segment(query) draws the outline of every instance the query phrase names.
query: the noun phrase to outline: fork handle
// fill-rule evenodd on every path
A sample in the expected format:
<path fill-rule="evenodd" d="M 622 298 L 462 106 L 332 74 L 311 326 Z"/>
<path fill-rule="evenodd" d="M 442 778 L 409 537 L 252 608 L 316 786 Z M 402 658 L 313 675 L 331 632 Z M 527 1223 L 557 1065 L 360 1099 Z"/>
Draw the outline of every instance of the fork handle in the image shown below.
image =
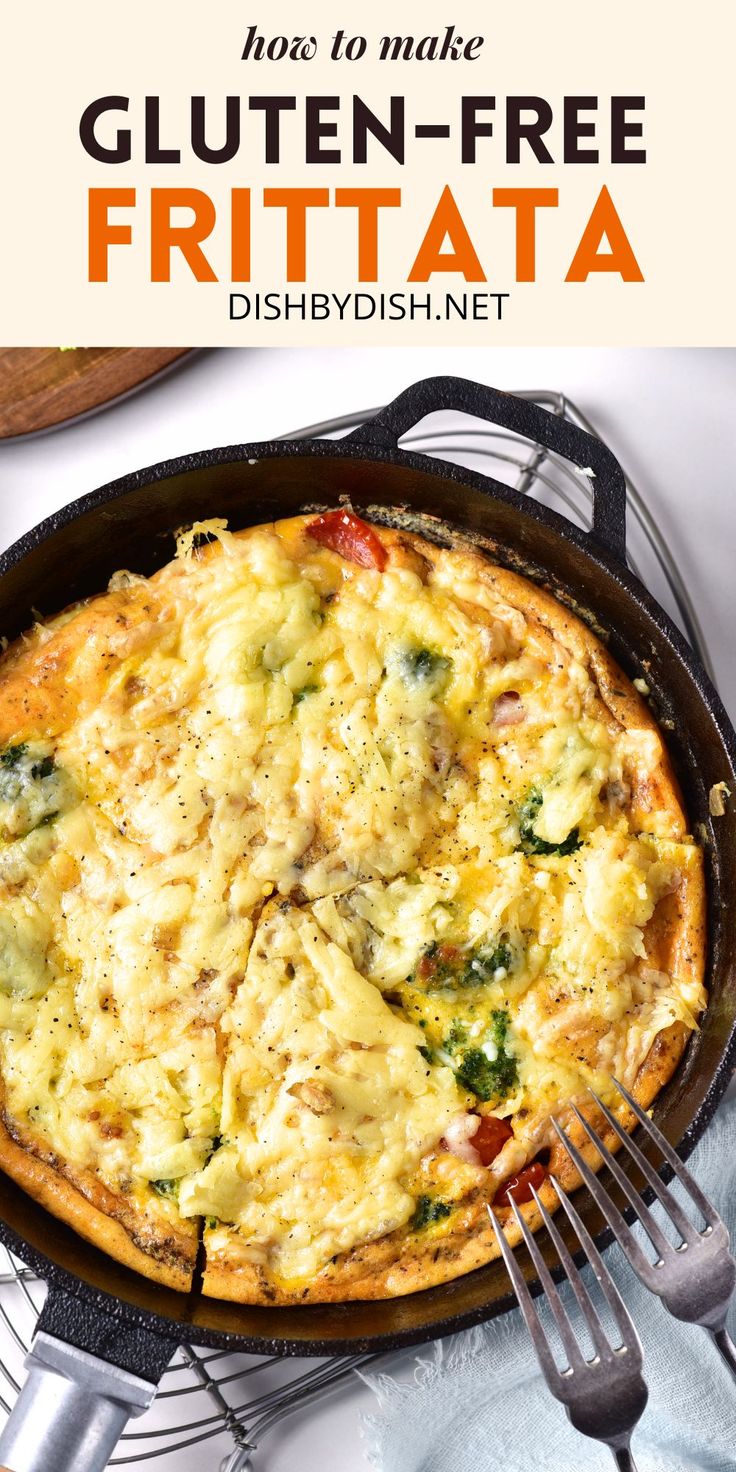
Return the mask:
<path fill-rule="evenodd" d="M 612 1454 L 619 1472 L 637 1472 L 636 1465 L 632 1456 L 629 1445 L 617 1447 L 611 1447 Z"/>
<path fill-rule="evenodd" d="M 725 1328 L 718 1330 L 710 1331 L 713 1339 L 721 1355 L 734 1377 L 736 1377 L 736 1346 Z"/>

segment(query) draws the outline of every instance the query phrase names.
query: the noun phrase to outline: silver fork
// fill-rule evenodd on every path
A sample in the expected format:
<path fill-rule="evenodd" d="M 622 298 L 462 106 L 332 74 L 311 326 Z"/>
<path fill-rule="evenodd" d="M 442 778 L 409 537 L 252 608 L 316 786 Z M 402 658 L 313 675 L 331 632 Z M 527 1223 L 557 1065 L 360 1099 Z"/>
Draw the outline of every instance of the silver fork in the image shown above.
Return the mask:
<path fill-rule="evenodd" d="M 609 1446 L 620 1472 L 637 1472 L 630 1450 L 631 1435 L 647 1404 L 648 1392 L 642 1373 L 642 1350 L 636 1329 L 618 1291 L 580 1217 L 555 1179 L 550 1178 L 611 1310 L 621 1341 L 613 1346 L 583 1280 L 555 1224 L 535 1192 L 535 1200 L 589 1330 L 596 1354 L 587 1360 L 537 1242 L 512 1198 L 512 1209 L 553 1314 L 567 1361 L 564 1369 L 559 1369 L 520 1267 L 496 1217 L 489 1206 L 491 1221 L 543 1374 L 550 1391 L 563 1404 L 569 1420 L 578 1431 Z"/>
<path fill-rule="evenodd" d="M 703 1230 L 695 1227 L 669 1189 L 614 1115 L 594 1093 L 597 1105 L 654 1192 L 682 1239 L 675 1247 L 665 1235 L 622 1168 L 604 1144 L 597 1131 L 575 1107 L 576 1116 L 626 1196 L 657 1254 L 655 1262 L 640 1246 L 610 1196 L 559 1123 L 552 1123 L 642 1284 L 659 1296 L 673 1317 L 702 1326 L 711 1335 L 731 1372 L 736 1376 L 736 1348 L 725 1327 L 727 1311 L 736 1283 L 736 1263 L 729 1249 L 729 1236 L 725 1224 L 663 1135 L 620 1083 L 612 1080 L 689 1195 L 705 1222 Z"/>

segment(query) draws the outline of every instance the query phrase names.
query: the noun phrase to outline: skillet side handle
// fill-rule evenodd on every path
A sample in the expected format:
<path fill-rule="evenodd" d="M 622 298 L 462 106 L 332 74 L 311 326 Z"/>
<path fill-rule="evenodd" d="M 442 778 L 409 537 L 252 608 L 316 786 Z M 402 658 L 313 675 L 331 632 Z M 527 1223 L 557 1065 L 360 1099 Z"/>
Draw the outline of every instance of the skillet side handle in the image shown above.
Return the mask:
<path fill-rule="evenodd" d="M 0 1459 L 8 1472 L 103 1472 L 129 1419 L 142 1414 L 151 1404 L 158 1387 L 40 1331 L 26 1359 L 27 1376 L 14 1408 L 0 1438 Z"/>
<path fill-rule="evenodd" d="M 74 1297 L 52 1290 L 47 1298 L 26 1363 L 27 1377 L 0 1437 L 0 1472 L 103 1472 L 129 1419 L 140 1415 L 152 1404 L 160 1377 L 177 1345 L 139 1326 L 131 1326 Z"/>
<path fill-rule="evenodd" d="M 626 483 L 621 467 L 607 446 L 559 414 L 552 414 L 527 400 L 468 380 L 450 376 L 442 376 L 421 380 L 398 396 L 373 418 L 349 435 L 344 443 L 395 450 L 399 439 L 430 413 L 442 410 L 462 412 L 515 432 L 572 462 L 587 476 L 592 490 L 593 504 L 592 534 L 598 542 L 623 564 L 626 559 Z"/>

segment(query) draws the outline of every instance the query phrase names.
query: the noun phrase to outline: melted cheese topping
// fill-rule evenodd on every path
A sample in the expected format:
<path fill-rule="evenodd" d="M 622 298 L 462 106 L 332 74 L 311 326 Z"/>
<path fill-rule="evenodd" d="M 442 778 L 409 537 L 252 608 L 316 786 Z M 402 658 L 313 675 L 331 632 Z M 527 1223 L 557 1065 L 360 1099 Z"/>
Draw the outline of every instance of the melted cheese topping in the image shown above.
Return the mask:
<path fill-rule="evenodd" d="M 183 1185 L 179 1199 L 184 1214 L 213 1216 L 235 1224 L 250 1259 L 269 1261 L 281 1278 L 308 1280 L 334 1254 L 405 1225 L 415 1206 L 405 1181 L 457 1111 L 457 1089 L 450 1069 L 430 1069 L 419 1051 L 423 1034 L 385 1005 L 379 990 L 359 973 L 343 950 L 330 941 L 309 913 L 280 907 L 259 929 L 242 986 L 223 1024 L 227 1042 L 222 1115 L 223 1142 L 203 1172 Z"/>
<path fill-rule="evenodd" d="M 658 902 L 697 855 L 675 812 L 651 813 L 646 834 L 629 830 L 626 774 L 657 766 L 658 744 L 609 720 L 588 670 L 567 649 L 448 555 L 427 576 L 392 562 L 382 574 L 347 563 L 286 526 L 233 538 L 216 523 L 220 547 L 197 556 L 191 535 L 180 558 L 150 581 L 119 575 L 139 618 L 118 618 L 114 636 L 77 652 L 74 714 L 58 729 L 24 731 L 0 756 L 0 1054 L 7 1115 L 21 1131 L 154 1214 L 214 1218 L 241 1252 L 287 1280 L 310 1278 L 335 1254 L 406 1225 L 414 1212 L 418 1166 L 458 1111 L 479 1105 L 516 1118 L 518 1138 L 532 1140 L 552 1106 L 613 1070 L 630 1082 L 659 1029 L 678 1017 L 693 1026 L 703 989 L 648 967 L 643 932 Z M 462 1048 L 484 1054 L 504 1088 L 473 1093 Z M 512 690 L 523 705 L 521 723 L 496 724 L 496 700 Z M 74 615 L 37 632 L 45 643 L 73 632 Z M 438 980 L 434 955 L 451 945 L 454 962 Z"/>
<path fill-rule="evenodd" d="M 496 1113 L 513 1119 L 516 1138 L 537 1149 L 550 1112 L 589 1086 L 608 1097 L 611 1073 L 630 1086 L 657 1033 L 678 1019 L 692 1029 L 703 1001 L 701 987 L 648 967 L 643 933 L 660 899 L 671 891 L 676 876 L 692 862 L 693 849 L 683 843 L 663 845 L 656 839 L 632 841 L 621 818 L 612 829 L 597 828 L 572 858 L 509 856 L 486 868 L 471 865 L 423 871 L 387 884 L 372 883 L 318 902 L 313 909 L 325 931 L 347 950 L 364 975 L 423 1029 L 423 1043 L 433 1062 L 453 1069 L 463 1087 L 463 1054 L 470 1048 L 484 1050 L 491 1063 L 498 1055 L 492 1020 L 500 1012 L 511 1019 L 505 1047 L 516 1066 L 516 1077 L 501 1101 L 491 1094 Z M 417 974 L 417 957 L 431 956 L 439 945 L 459 952 L 447 971 L 423 978 Z M 496 952 L 498 965 L 474 971 L 467 958 Z M 471 1109 L 478 1106 L 471 1089 L 464 1103 Z"/>

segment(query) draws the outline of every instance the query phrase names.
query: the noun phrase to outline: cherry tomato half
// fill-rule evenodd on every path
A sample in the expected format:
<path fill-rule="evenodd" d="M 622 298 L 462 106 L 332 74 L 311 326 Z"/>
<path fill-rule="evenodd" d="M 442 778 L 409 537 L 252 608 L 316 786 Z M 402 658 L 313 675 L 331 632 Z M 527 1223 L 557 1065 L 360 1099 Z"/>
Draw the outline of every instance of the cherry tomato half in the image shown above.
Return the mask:
<path fill-rule="evenodd" d="M 540 1161 L 534 1161 L 503 1183 L 494 1200 L 494 1206 L 510 1206 L 512 1198 L 519 1205 L 532 1200 L 532 1188 L 538 1191 L 547 1174 L 546 1168 Z"/>
<path fill-rule="evenodd" d="M 319 543 L 358 565 L 383 571 L 386 565 L 388 554 L 377 534 L 372 528 L 349 510 L 336 510 L 321 515 L 307 525 L 306 530 L 308 535 Z"/>
<path fill-rule="evenodd" d="M 496 1157 L 508 1139 L 512 1137 L 513 1131 L 508 1121 L 490 1115 L 480 1117 L 477 1130 L 470 1140 L 471 1145 L 477 1152 L 483 1165 L 488 1167 Z"/>

